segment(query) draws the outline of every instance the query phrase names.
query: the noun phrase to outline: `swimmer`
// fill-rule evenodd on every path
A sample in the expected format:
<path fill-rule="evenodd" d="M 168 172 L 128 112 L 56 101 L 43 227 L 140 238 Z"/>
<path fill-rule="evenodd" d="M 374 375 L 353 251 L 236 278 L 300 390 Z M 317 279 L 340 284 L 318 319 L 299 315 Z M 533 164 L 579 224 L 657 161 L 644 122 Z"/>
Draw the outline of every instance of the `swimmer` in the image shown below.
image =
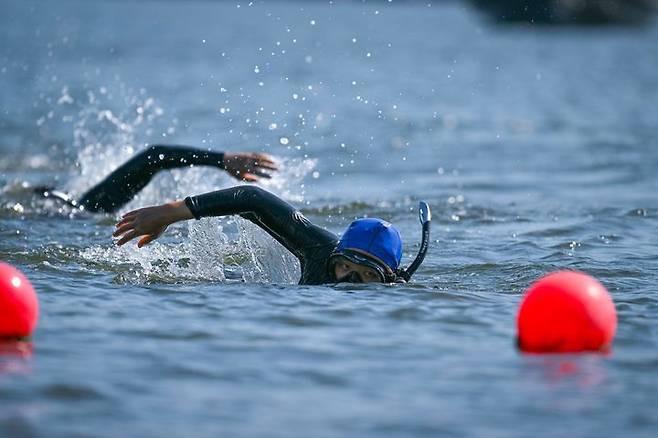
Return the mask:
<path fill-rule="evenodd" d="M 258 225 L 298 258 L 301 268 L 299 284 L 310 285 L 345 282 L 356 283 L 388 283 L 408 281 L 426 256 L 429 240 L 430 210 L 426 203 L 420 202 L 419 216 L 424 231 L 420 250 L 414 262 L 406 269 L 401 269 L 402 243 L 400 234 L 394 226 L 380 219 L 364 218 L 352 222 L 340 238 L 325 229 L 313 224 L 291 205 L 265 190 L 255 186 L 239 186 L 187 198 L 156 206 L 141 208 L 124 214 L 117 224 L 113 236 L 118 238 L 117 245 L 122 245 L 139 237 L 137 246 L 141 247 L 160 237 L 169 225 L 185 220 L 232 215 L 238 215 Z"/>
<path fill-rule="evenodd" d="M 37 187 L 34 191 L 45 197 L 57 199 L 66 203 L 75 208 L 85 211 L 111 213 L 116 211 L 133 199 L 136 194 L 146 186 L 157 173 L 163 170 L 196 166 L 209 166 L 224 170 L 236 179 L 248 182 L 255 182 L 262 178 L 270 178 L 270 172 L 278 170 L 271 156 L 260 153 L 238 153 L 211 151 L 183 146 L 163 145 L 152 145 L 134 156 L 114 171 L 102 181 L 88 191 L 78 201 L 66 194 L 49 187 Z"/>

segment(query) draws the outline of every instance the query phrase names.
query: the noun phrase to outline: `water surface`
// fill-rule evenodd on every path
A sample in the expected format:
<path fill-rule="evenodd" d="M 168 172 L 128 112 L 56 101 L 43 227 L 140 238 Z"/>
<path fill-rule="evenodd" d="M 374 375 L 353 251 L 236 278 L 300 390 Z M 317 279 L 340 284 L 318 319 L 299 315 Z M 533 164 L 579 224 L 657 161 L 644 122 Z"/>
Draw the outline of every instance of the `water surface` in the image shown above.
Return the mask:
<path fill-rule="evenodd" d="M 42 316 L 29 354 L 0 356 L 0 436 L 379 436 L 656 436 L 658 348 L 656 283 L 658 130 L 658 28 L 544 28 L 491 26 L 460 2 L 221 2 L 3 1 L 0 8 L 0 258 L 22 268 L 40 294 Z M 33 198 L 27 185 L 53 184 L 77 196 L 148 143 L 188 144 L 223 150 L 263 150 L 279 158 L 284 170 L 264 186 L 300 207 L 310 219 L 339 234 L 354 217 L 378 216 L 398 224 L 405 241 L 404 264 L 414 257 L 421 236 L 415 210 L 418 200 L 427 200 L 434 210 L 433 243 L 425 262 L 410 285 L 297 287 L 298 268 L 293 258 L 256 227 L 233 219 L 207 219 L 179 225 L 147 249 L 114 248 L 110 236 L 116 216 L 78 214 Z M 619 315 L 618 335 L 611 355 L 523 356 L 514 349 L 515 313 L 523 291 L 538 276 L 559 268 L 579 269 L 598 277 L 612 293 Z M 235 182 L 215 171 L 196 168 L 161 174 L 127 209 L 230 186 Z"/>

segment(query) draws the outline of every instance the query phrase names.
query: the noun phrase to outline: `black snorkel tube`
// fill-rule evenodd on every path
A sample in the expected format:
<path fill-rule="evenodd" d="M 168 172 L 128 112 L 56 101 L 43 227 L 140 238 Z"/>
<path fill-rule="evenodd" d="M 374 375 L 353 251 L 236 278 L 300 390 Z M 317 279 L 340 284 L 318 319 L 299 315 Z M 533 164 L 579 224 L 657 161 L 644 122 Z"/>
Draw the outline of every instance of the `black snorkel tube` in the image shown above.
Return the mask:
<path fill-rule="evenodd" d="M 430 235 L 431 213 L 429 206 L 426 202 L 422 201 L 419 204 L 419 219 L 422 226 L 422 237 L 420 249 L 416 257 L 409 267 L 405 269 L 401 269 L 396 273 L 397 277 L 407 282 L 409 281 L 411 277 L 422 263 L 428 250 Z"/>

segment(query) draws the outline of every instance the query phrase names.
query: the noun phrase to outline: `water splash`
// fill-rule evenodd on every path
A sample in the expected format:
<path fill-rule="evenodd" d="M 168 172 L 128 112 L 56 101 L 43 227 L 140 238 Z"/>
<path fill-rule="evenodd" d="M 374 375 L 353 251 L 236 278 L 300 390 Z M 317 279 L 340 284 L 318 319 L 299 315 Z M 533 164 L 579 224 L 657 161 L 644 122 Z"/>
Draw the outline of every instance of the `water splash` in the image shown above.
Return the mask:
<path fill-rule="evenodd" d="M 304 201 L 305 189 L 303 182 L 306 176 L 314 170 L 317 164 L 317 159 L 312 159 L 287 158 L 279 160 L 279 171 L 272 175 L 271 179 L 262 181 L 261 185 L 268 189 L 287 201 L 295 203 L 300 203 Z"/>
<path fill-rule="evenodd" d="M 86 264 L 92 264 L 101 269 L 117 272 L 116 280 L 121 283 L 186 282 L 207 281 L 220 282 L 233 281 L 287 283 L 294 283 L 298 281 L 300 274 L 298 262 L 289 252 L 257 226 L 239 218 L 208 218 L 197 221 L 192 221 L 174 231 L 162 242 L 155 242 L 140 249 L 130 243 L 122 247 L 108 246 L 94 246 L 81 251 L 80 256 Z"/>
<path fill-rule="evenodd" d="M 238 217 L 223 218 L 209 218 L 198 221 L 188 221 L 186 232 L 179 233 L 183 243 L 172 244 L 155 242 L 151 250 L 150 245 L 139 250 L 114 249 L 102 250 L 95 248 L 89 255 L 94 258 L 108 259 L 114 262 L 128 262 L 139 266 L 138 274 L 121 277 L 126 281 L 151 281 L 162 279 L 166 281 L 187 280 L 217 281 L 236 280 L 251 282 L 296 283 L 300 275 L 299 263 L 294 256 L 259 227 Z M 132 201 L 125 207 L 123 211 L 182 198 L 191 194 L 197 194 L 233 186 L 237 182 L 222 172 L 207 168 L 193 168 L 176 170 L 159 175 Z M 302 202 L 304 194 L 302 180 L 315 166 L 315 160 L 280 159 L 281 171 L 263 185 L 269 190 L 291 202 Z"/>
<path fill-rule="evenodd" d="M 119 265 L 117 282 L 233 281 L 295 283 L 301 274 L 295 257 L 257 226 L 240 218 L 213 218 L 189 222 L 175 233 L 176 242 L 167 241 L 172 235 L 138 250 L 131 243 L 122 248 L 95 246 L 83 250 L 81 256 L 87 263 L 98 263 L 107 270 Z M 151 98 L 132 100 L 133 108 L 126 112 L 131 116 L 121 115 L 100 106 L 97 101 L 80 111 L 74 126 L 74 147 L 78 150 L 76 163 L 79 173 L 66 184 L 66 190 L 79 195 L 107 176 L 110 172 L 139 151 L 137 140 L 163 112 Z M 122 211 L 129 210 L 233 186 L 240 183 L 215 168 L 191 167 L 159 173 Z M 262 185 L 285 200 L 295 203 L 304 201 L 304 178 L 316 167 L 316 159 L 278 158 L 279 170 L 270 180 L 262 180 Z"/>
<path fill-rule="evenodd" d="M 153 98 L 139 95 L 124 99 L 127 105 L 127 110 L 119 114 L 114 112 L 90 91 L 89 98 L 89 104 L 80 110 L 73 127 L 73 147 L 78 151 L 75 166 L 79 171 L 77 175 L 68 181 L 65 188 L 73 194 L 80 194 L 95 184 L 99 182 L 113 170 L 128 159 L 138 150 L 139 138 L 148 137 L 152 134 L 154 122 L 163 114 L 163 110 L 155 102 Z"/>

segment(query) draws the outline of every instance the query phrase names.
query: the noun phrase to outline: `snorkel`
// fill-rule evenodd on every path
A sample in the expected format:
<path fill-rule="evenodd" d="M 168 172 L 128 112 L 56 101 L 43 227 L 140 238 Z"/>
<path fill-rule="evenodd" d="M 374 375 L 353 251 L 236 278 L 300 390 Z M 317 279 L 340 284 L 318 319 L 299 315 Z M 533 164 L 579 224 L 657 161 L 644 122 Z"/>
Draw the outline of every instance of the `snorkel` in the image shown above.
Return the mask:
<path fill-rule="evenodd" d="M 419 251 L 416 257 L 409 267 L 405 269 L 401 269 L 396 272 L 397 277 L 405 282 L 409 281 L 411 277 L 422 263 L 428 250 L 430 235 L 431 213 L 429 206 L 426 202 L 422 201 L 419 204 L 419 219 L 422 226 L 422 238 Z"/>
<path fill-rule="evenodd" d="M 328 260 L 328 267 L 336 282 L 348 282 L 353 283 L 364 282 L 357 272 L 335 279 L 334 268 L 342 258 L 357 265 L 367 267 L 375 271 L 379 274 L 382 283 L 403 283 L 408 281 L 422 263 L 428 250 L 430 235 L 431 212 L 427 202 L 419 202 L 419 217 L 422 227 L 422 239 L 419 252 L 413 262 L 405 269 L 399 267 L 402 256 L 402 242 L 399 233 L 396 228 L 387 222 L 376 218 L 363 218 L 352 222 L 341 238 L 336 248 Z"/>

